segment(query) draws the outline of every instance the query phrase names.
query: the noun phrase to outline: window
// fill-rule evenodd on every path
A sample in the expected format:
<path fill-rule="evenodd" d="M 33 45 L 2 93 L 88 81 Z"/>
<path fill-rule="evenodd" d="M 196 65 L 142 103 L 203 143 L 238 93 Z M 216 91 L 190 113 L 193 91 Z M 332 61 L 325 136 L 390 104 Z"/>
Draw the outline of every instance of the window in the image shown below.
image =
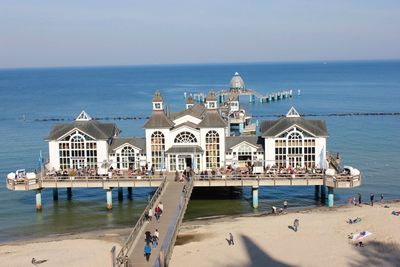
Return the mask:
<path fill-rule="evenodd" d="M 206 167 L 207 169 L 214 168 L 219 168 L 220 164 L 220 150 L 219 139 L 219 135 L 216 131 L 212 130 L 213 131 L 209 131 L 206 135 Z"/>
<path fill-rule="evenodd" d="M 286 167 L 286 140 L 275 140 L 275 163 L 277 167 L 284 168 Z"/>
<path fill-rule="evenodd" d="M 170 166 L 170 171 L 176 171 L 176 155 L 172 155 L 168 156 L 170 157 L 170 163 L 169 168 Z"/>
<path fill-rule="evenodd" d="M 79 169 L 85 167 L 93 168 L 97 168 L 97 145 L 95 140 L 84 134 L 78 131 L 75 131 L 69 135 L 64 138 L 59 144 L 59 157 L 60 169 L 64 170 L 70 168 Z"/>
<path fill-rule="evenodd" d="M 191 133 L 186 131 L 179 133 L 176 137 L 174 141 L 174 143 L 196 143 L 197 141 L 196 137 Z"/>
<path fill-rule="evenodd" d="M 250 146 L 245 144 L 241 144 L 238 150 L 238 160 L 243 162 L 251 161 L 252 159 L 252 151 Z"/>
<path fill-rule="evenodd" d="M 165 160 L 164 156 L 165 148 L 165 139 L 163 133 L 159 131 L 157 131 L 152 134 L 151 139 L 152 166 L 153 166 L 155 170 L 159 170 L 165 167 Z"/>
<path fill-rule="evenodd" d="M 315 139 L 305 139 L 304 142 L 304 166 L 308 168 L 314 168 L 315 166 Z"/>
<path fill-rule="evenodd" d="M 121 154 L 121 168 L 124 169 L 134 169 L 135 167 L 135 155 L 134 150 L 133 148 L 129 146 L 126 146 L 122 149 Z"/>

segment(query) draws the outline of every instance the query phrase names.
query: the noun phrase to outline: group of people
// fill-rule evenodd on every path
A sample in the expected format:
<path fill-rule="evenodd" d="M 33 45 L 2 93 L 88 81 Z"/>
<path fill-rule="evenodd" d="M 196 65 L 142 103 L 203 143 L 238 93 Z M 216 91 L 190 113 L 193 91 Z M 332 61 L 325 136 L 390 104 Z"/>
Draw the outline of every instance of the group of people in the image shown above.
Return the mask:
<path fill-rule="evenodd" d="M 361 205 L 362 203 L 362 197 L 361 193 L 358 193 L 357 196 L 357 200 L 355 196 L 351 198 L 349 198 L 349 204 L 357 205 Z M 375 197 L 375 196 L 372 192 L 370 195 L 370 205 L 372 206 L 374 205 Z M 380 196 L 380 202 L 383 203 L 384 201 L 384 196 L 383 192 Z"/>
<path fill-rule="evenodd" d="M 157 222 L 159 222 L 160 218 L 162 215 L 164 208 L 163 203 L 160 201 L 158 205 L 155 208 L 153 213 L 153 209 L 146 209 L 145 212 L 145 217 L 146 221 L 151 222 L 154 214 L 155 217 Z"/>
<path fill-rule="evenodd" d="M 145 233 L 145 237 L 144 256 L 145 256 L 147 263 L 149 260 L 151 255 L 152 249 L 157 247 L 158 246 L 159 238 L 159 233 L 157 228 L 152 235 L 150 231 L 146 231 Z"/>

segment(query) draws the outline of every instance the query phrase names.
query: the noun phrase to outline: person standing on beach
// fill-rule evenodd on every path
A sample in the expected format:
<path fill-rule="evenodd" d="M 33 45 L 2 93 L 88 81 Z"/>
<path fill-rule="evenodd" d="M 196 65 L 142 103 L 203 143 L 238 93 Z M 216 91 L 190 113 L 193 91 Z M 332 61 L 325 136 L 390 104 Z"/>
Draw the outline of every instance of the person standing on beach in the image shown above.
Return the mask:
<path fill-rule="evenodd" d="M 374 194 L 372 193 L 371 192 L 370 197 L 371 206 L 373 206 L 374 202 Z"/>
<path fill-rule="evenodd" d="M 360 193 L 358 193 L 358 204 L 361 205 L 362 203 L 362 197 Z"/>
<path fill-rule="evenodd" d="M 299 219 L 295 219 L 293 224 L 293 228 L 295 232 L 297 232 L 299 225 Z"/>
<path fill-rule="evenodd" d="M 233 236 L 230 232 L 229 234 L 229 245 L 234 245 L 234 241 Z"/>
<path fill-rule="evenodd" d="M 284 210 L 286 210 L 288 206 L 288 204 L 287 200 L 284 200 L 283 204 L 284 208 Z"/>
<path fill-rule="evenodd" d="M 144 247 L 144 254 L 147 262 L 149 262 L 150 257 L 152 249 L 151 248 L 150 244 L 148 244 L 146 243 Z"/>
<path fill-rule="evenodd" d="M 380 202 L 383 203 L 384 201 L 384 197 L 383 193 L 381 193 L 380 198 Z"/>

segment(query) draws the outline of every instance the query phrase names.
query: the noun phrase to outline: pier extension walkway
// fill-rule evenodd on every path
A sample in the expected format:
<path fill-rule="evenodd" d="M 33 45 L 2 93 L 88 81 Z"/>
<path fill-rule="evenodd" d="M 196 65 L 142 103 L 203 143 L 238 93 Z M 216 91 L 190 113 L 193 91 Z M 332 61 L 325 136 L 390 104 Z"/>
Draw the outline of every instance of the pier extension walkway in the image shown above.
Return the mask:
<path fill-rule="evenodd" d="M 193 187 L 193 180 L 186 182 L 175 182 L 173 176 L 167 176 L 164 182 L 155 193 L 148 207 L 153 209 L 162 201 L 164 210 L 158 223 L 154 215 L 151 222 L 147 222 L 144 217 L 144 212 L 142 215 L 127 241 L 118 256 L 117 261 L 121 266 L 125 266 L 126 256 L 128 256 L 129 266 L 167 266 L 179 230 Z M 145 233 L 148 231 L 153 235 L 158 228 L 159 236 L 158 247 L 152 248 L 152 252 L 148 263 L 144 257 Z"/>

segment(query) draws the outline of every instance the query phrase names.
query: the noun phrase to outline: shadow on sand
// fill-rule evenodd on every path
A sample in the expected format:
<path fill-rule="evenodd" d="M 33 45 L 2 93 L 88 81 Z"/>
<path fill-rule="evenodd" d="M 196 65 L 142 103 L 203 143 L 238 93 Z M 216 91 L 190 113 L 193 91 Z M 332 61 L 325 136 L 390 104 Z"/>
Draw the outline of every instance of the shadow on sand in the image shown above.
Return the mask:
<path fill-rule="evenodd" d="M 256 244 L 252 241 L 252 239 L 244 235 L 240 235 L 247 250 L 247 252 L 249 256 L 250 261 L 248 265 L 246 266 L 251 267 L 249 266 L 254 267 L 260 266 L 265 267 L 265 266 L 272 267 L 294 267 L 294 265 L 289 265 L 281 262 L 274 259 L 270 256 Z"/>
<path fill-rule="evenodd" d="M 387 267 L 396 266 L 400 266 L 400 245 L 393 243 L 386 243 L 375 241 L 370 241 L 365 243 L 365 246 L 357 248 L 357 249 L 362 257 L 360 260 L 354 260 L 350 266 L 358 267 L 359 266 L 383 266 Z"/>

